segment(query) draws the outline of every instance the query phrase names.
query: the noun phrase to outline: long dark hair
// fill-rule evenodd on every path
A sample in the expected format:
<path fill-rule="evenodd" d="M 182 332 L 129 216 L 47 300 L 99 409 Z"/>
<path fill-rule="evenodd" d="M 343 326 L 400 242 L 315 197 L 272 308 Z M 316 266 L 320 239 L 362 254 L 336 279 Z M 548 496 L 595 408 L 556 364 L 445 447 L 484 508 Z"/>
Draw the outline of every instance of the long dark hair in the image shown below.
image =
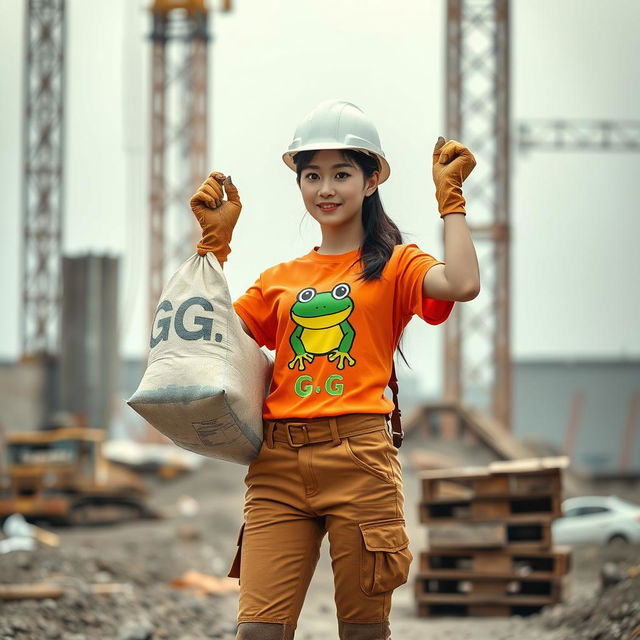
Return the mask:
<path fill-rule="evenodd" d="M 365 196 L 362 207 L 362 221 L 364 232 L 360 261 L 363 268 L 359 279 L 368 280 L 379 279 L 384 268 L 391 256 L 395 245 L 402 244 L 403 238 L 397 226 L 390 217 L 386 214 L 377 189 L 371 196 Z M 358 165 L 363 172 L 366 181 L 380 168 L 377 159 L 373 156 L 356 150 L 346 149 L 340 151 L 344 156 Z M 310 164 L 316 150 L 298 152 L 293 159 L 296 166 L 297 181 L 299 185 L 302 171 Z"/>

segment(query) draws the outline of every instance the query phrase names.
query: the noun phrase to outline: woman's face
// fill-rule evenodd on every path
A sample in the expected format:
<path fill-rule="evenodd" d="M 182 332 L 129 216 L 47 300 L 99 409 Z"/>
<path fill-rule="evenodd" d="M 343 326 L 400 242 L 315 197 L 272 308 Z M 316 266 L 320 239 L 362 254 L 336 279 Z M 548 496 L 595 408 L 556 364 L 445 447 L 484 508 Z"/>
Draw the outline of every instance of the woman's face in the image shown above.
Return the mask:
<path fill-rule="evenodd" d="M 363 199 L 374 192 L 377 187 L 379 173 L 375 172 L 366 182 L 361 168 L 338 150 L 320 150 L 315 153 L 310 163 L 302 172 L 300 178 L 300 187 L 305 206 L 310 215 L 322 225 L 339 226 L 356 222 L 360 223 Z"/>

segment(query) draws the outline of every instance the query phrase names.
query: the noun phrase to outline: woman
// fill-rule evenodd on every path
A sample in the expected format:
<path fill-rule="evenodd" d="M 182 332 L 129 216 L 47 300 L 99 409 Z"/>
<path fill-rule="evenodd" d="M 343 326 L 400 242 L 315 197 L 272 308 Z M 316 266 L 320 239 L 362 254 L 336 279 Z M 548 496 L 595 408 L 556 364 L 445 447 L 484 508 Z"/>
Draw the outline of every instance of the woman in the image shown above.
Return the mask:
<path fill-rule="evenodd" d="M 337 100 L 320 104 L 301 123 L 283 160 L 295 172 L 306 209 L 321 227 L 322 243 L 302 257 L 268 268 L 234 306 L 246 332 L 258 343 L 276 351 L 273 379 L 263 410 L 264 442 L 246 477 L 245 521 L 232 574 L 241 578 L 237 639 L 282 640 L 293 638 L 298 616 L 319 555 L 321 539 L 328 533 L 334 578 L 339 635 L 342 640 L 387 640 L 390 636 L 388 620 L 392 591 L 407 580 L 411 556 L 405 527 L 401 472 L 395 447 L 386 422 L 394 405 L 383 395 L 392 371 L 393 355 L 405 326 L 415 313 L 432 325 L 445 321 L 455 301 L 472 300 L 479 292 L 478 263 L 466 220 L 461 185 L 476 164 L 471 152 L 459 143 L 439 138 L 434 150 L 433 169 L 439 211 L 445 222 L 445 264 L 411 244 L 402 244 L 401 232 L 383 210 L 377 188 L 390 174 L 374 125 L 357 106 Z M 230 179 L 214 172 L 195 194 L 190 204 L 204 231 L 198 253 L 214 252 L 221 264 L 227 258 L 233 226 L 240 212 L 239 196 Z"/>

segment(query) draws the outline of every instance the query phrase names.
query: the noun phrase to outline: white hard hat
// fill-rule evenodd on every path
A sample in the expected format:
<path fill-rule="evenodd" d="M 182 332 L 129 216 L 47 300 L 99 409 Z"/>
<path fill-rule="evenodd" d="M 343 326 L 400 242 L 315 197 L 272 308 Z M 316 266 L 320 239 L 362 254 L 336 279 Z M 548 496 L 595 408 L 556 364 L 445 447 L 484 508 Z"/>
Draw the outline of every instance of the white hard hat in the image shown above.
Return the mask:
<path fill-rule="evenodd" d="M 288 167 L 295 171 L 296 167 L 293 158 L 297 152 L 312 150 L 335 149 L 351 149 L 361 151 L 375 156 L 378 161 L 380 173 L 379 184 L 389 178 L 390 168 L 382 150 L 378 133 L 372 121 L 354 104 L 340 100 L 327 100 L 315 107 L 302 121 L 296 129 L 293 140 L 283 158 Z"/>

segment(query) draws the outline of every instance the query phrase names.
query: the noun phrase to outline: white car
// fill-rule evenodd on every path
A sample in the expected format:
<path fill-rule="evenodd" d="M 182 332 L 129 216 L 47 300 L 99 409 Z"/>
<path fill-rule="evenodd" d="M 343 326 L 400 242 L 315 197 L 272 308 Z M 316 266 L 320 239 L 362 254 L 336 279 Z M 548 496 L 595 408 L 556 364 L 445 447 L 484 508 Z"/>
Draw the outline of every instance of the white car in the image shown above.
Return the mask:
<path fill-rule="evenodd" d="M 554 544 L 563 544 L 570 545 L 588 543 L 604 544 L 630 542 L 640 542 L 640 506 L 613 496 L 586 496 L 567 499 L 563 503 L 562 508 L 564 516 L 552 522 L 552 534 Z"/>

